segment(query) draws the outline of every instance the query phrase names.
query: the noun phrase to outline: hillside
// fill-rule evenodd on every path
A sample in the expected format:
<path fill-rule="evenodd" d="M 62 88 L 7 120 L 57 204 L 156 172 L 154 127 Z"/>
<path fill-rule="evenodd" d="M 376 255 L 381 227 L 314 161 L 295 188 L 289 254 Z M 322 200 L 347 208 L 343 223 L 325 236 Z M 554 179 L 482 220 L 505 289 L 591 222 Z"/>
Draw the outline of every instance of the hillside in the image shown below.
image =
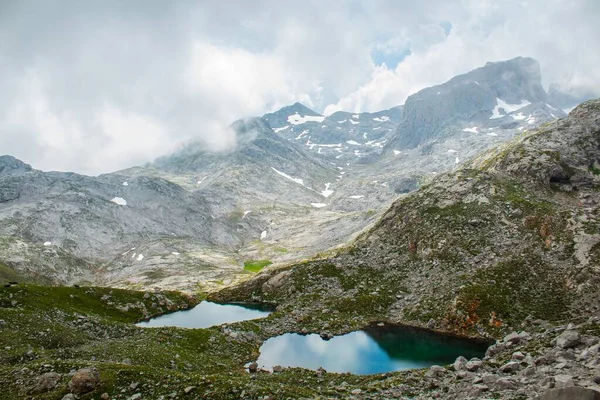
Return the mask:
<path fill-rule="evenodd" d="M 405 323 L 464 334 L 496 336 L 539 320 L 555 323 L 570 320 L 584 320 L 600 312 L 597 251 L 600 238 L 597 226 L 600 148 L 600 100 L 580 104 L 568 117 L 516 138 L 513 142 L 473 160 L 456 172 L 441 176 L 420 190 L 394 203 L 375 226 L 333 257 L 294 265 L 266 272 L 240 286 L 220 292 L 216 297 L 221 300 L 260 300 L 278 303 L 291 314 L 302 315 L 302 319 L 288 317 L 280 323 L 288 329 L 301 329 L 309 320 L 312 329 L 323 330 L 323 320 L 331 316 L 321 310 L 334 310 L 345 317 L 327 324 L 333 332 L 360 326 L 374 320 Z"/>

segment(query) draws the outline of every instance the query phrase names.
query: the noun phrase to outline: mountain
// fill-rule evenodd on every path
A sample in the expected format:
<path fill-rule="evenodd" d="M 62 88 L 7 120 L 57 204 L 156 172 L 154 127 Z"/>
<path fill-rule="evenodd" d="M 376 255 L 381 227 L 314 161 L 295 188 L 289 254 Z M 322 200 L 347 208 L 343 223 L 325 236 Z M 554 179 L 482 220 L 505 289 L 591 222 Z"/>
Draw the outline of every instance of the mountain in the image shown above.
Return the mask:
<path fill-rule="evenodd" d="M 290 141 L 306 146 L 307 149 L 323 158 L 335 163 L 350 164 L 367 162 L 380 153 L 388 139 L 395 131 L 402 115 L 402 107 L 400 106 L 374 113 L 350 113 L 340 111 L 326 117 L 319 114 L 299 103 L 283 108 L 273 113 L 262 116 L 278 135 Z"/>
<path fill-rule="evenodd" d="M 30 277 L 35 275 L 61 283 L 86 281 L 115 285 L 161 285 L 193 288 L 201 281 L 206 288 L 213 282 L 230 283 L 245 276 L 243 262 L 254 258 L 280 260 L 305 257 L 346 240 L 375 218 L 367 213 L 345 214 L 328 210 L 328 197 L 334 193 L 329 182 L 335 182 L 338 169 L 306 153 L 303 149 L 277 136 L 262 119 L 237 121 L 232 127 L 237 131 L 238 147 L 226 153 L 209 153 L 195 143 L 170 156 L 160 158 L 149 167 L 138 167 L 96 177 L 67 173 L 38 171 L 11 157 L 2 157 L 0 163 L 0 260 Z M 317 227 L 332 231 L 324 241 L 308 227 Z"/>
<path fill-rule="evenodd" d="M 417 189 L 438 175 L 457 168 L 469 158 L 564 114 L 545 102 L 536 61 L 521 58 L 501 63 L 492 63 L 433 88 L 425 89 L 410 97 L 405 106 L 373 113 L 338 112 L 326 117 L 298 103 L 259 118 L 242 119 L 230 125 L 236 136 L 236 146 L 224 152 L 210 152 L 198 143 L 190 143 L 174 154 L 166 155 L 145 166 L 93 177 L 71 173 L 43 172 L 9 156 L 0 158 L 0 262 L 32 279 L 62 283 L 84 282 L 123 287 L 156 287 L 211 291 L 250 277 L 244 263 L 291 262 L 333 249 L 352 239 L 373 222 L 398 197 Z M 419 138 L 415 147 L 396 149 L 406 137 Z M 405 126 L 413 126 L 413 133 L 405 131 Z"/>
<path fill-rule="evenodd" d="M 457 171 L 439 176 L 426 186 L 395 202 L 372 228 L 330 257 L 267 271 L 236 287 L 224 290 L 213 297 L 220 301 L 262 301 L 275 303 L 286 312 L 271 320 L 264 329 L 291 331 L 307 330 L 326 334 L 347 331 L 380 321 L 420 326 L 465 335 L 496 337 L 516 329 L 536 330 L 534 323 L 560 324 L 569 321 L 583 322 L 600 312 L 600 293 L 595 289 L 598 285 L 598 250 L 600 246 L 600 225 L 596 217 L 600 209 L 597 193 L 600 186 L 600 99 L 579 105 L 568 117 L 525 134 L 467 163 Z"/>
<path fill-rule="evenodd" d="M 547 103 L 547 95 L 541 84 L 541 75 L 539 65 L 534 59 L 519 57 L 511 60 L 500 62 L 489 62 L 485 66 L 455 77 L 443 84 L 424 89 L 408 98 L 405 103 L 403 117 L 395 136 L 386 146 L 387 151 L 409 149 L 441 138 L 446 134 L 445 130 L 452 126 L 456 126 L 462 129 L 472 129 L 473 133 L 509 129 L 521 128 L 565 116 L 563 111 Z"/>

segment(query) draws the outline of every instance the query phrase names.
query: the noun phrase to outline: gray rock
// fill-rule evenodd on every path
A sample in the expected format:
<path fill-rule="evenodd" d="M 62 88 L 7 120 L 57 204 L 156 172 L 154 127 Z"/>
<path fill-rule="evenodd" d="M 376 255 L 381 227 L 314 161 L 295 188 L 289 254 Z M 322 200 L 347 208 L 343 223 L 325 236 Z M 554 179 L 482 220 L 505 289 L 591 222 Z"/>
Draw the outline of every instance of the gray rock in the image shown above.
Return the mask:
<path fill-rule="evenodd" d="M 509 334 L 503 339 L 503 342 L 507 344 L 512 345 L 518 344 L 521 340 L 521 336 L 517 332 L 513 332 Z"/>
<path fill-rule="evenodd" d="M 61 378 L 61 375 L 55 372 L 48 372 L 38 377 L 34 386 L 32 392 L 36 393 L 40 393 L 49 391 L 55 388 Z"/>
<path fill-rule="evenodd" d="M 562 388 L 571 387 L 575 385 L 573 379 L 573 377 L 569 375 L 557 375 L 554 377 L 555 381 L 555 387 L 558 388 Z"/>
<path fill-rule="evenodd" d="M 446 373 L 446 369 L 441 366 L 435 365 L 430 367 L 428 371 L 426 372 L 425 376 L 431 378 L 437 378 L 442 376 Z"/>
<path fill-rule="evenodd" d="M 76 400 L 77 398 L 74 394 L 70 393 L 62 397 L 62 400 Z"/>
<path fill-rule="evenodd" d="M 466 366 L 468 361 L 465 357 L 461 356 L 459 356 L 455 361 L 453 364 L 455 371 L 461 371 L 466 369 Z"/>
<path fill-rule="evenodd" d="M 518 362 L 512 361 L 505 364 L 499 368 L 501 372 L 506 373 L 511 373 L 517 371 L 520 367 L 520 363 Z"/>
<path fill-rule="evenodd" d="M 504 378 L 499 378 L 495 383 L 495 387 L 499 390 L 501 391 L 506 390 L 515 390 L 517 387 L 517 382 L 515 379 L 508 377 L 502 377 Z"/>
<path fill-rule="evenodd" d="M 465 366 L 466 369 L 471 372 L 474 372 L 478 370 L 482 367 L 483 363 L 483 361 L 477 358 L 472 358 L 474 359 L 469 360 Z"/>
<path fill-rule="evenodd" d="M 556 346 L 563 349 L 572 348 L 578 346 L 581 342 L 581 337 L 578 331 L 571 330 L 567 330 L 560 335 L 556 340 Z"/>

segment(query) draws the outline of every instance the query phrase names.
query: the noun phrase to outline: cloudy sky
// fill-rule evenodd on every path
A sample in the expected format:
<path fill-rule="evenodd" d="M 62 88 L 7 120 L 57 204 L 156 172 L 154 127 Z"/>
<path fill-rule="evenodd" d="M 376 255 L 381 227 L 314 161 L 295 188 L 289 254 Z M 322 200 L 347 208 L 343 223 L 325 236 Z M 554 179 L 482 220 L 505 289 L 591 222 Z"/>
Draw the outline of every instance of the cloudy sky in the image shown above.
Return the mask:
<path fill-rule="evenodd" d="M 324 114 L 338 110 L 373 111 L 402 104 L 409 94 L 490 62 L 521 56 L 531 56 L 540 61 L 545 87 L 554 81 L 575 95 L 600 97 L 600 2 L 596 0 L 409 0 L 286 0 L 156 1 L 152 0 L 52 1 L 0 0 L 0 154 L 11 154 L 41 169 L 97 174 L 141 164 L 197 139 L 216 149 L 228 147 L 235 142 L 226 126 L 236 118 L 263 114 L 298 100 Z"/>

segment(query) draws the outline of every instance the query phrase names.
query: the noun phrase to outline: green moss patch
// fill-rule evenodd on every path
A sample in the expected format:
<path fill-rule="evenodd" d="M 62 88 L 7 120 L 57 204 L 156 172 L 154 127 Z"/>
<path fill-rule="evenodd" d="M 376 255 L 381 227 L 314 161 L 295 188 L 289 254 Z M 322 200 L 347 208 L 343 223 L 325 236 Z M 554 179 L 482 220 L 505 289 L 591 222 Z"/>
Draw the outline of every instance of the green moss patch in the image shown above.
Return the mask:
<path fill-rule="evenodd" d="M 269 265 L 273 264 L 272 261 L 268 260 L 248 260 L 244 262 L 244 270 L 256 273 L 260 272 L 263 268 Z"/>

